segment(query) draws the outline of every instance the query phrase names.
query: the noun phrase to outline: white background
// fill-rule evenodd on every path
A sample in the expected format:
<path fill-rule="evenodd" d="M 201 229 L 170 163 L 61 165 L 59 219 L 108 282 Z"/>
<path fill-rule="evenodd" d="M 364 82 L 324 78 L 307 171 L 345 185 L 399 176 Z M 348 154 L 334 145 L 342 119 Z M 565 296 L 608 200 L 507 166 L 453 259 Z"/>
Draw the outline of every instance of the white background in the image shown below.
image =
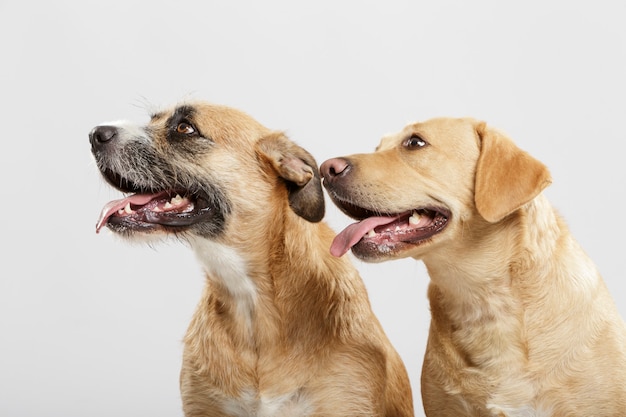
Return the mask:
<path fill-rule="evenodd" d="M 319 0 L 314 2 L 274 1 L 26 1 L 0 0 L 0 175 L 2 199 L 0 206 L 0 416 L 14 417 L 182 416 L 178 380 L 183 336 L 203 286 L 202 272 L 188 248 L 172 243 L 151 248 L 126 244 L 107 231 L 96 236 L 94 226 L 102 205 L 119 195 L 101 181 L 90 156 L 87 132 L 99 122 L 123 118 L 145 123 L 149 109 L 192 97 L 240 108 L 270 128 L 284 130 L 321 162 L 333 156 L 372 151 L 383 134 L 401 129 L 406 123 L 435 116 L 474 116 L 506 131 L 521 146 L 550 167 L 555 183 L 545 191 L 600 269 L 621 311 L 626 316 L 624 220 L 626 165 L 624 158 L 626 102 L 626 2 L 620 1 L 370 1 Z M 368 286 L 374 308 L 407 365 L 414 387 L 416 415 L 422 415 L 418 381 L 429 321 L 424 267 L 416 261 L 406 260 L 377 265 L 355 261 Z M 350 221 L 329 204 L 326 218 L 337 231 Z"/>

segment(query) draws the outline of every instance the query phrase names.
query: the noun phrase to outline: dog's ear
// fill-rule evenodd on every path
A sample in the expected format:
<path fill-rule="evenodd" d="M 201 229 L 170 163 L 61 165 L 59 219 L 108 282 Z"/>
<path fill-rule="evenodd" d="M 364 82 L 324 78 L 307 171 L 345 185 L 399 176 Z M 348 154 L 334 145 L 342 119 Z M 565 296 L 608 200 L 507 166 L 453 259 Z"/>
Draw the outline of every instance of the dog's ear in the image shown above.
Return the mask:
<path fill-rule="evenodd" d="M 490 222 L 495 223 L 533 199 L 552 182 L 551 176 L 546 166 L 515 145 L 513 141 L 501 132 L 489 127 L 485 123 L 481 123 L 475 128 L 481 140 L 481 149 L 476 169 L 475 188 L 474 198 L 476 207 L 481 216 Z"/>
<path fill-rule="evenodd" d="M 283 133 L 277 132 L 266 136 L 257 143 L 257 148 L 261 157 L 267 160 L 279 177 L 283 179 L 287 188 L 290 208 L 299 216 L 311 222 L 318 222 L 324 217 L 325 211 L 324 195 L 322 189 L 321 180 L 315 159 L 305 150 L 292 142 Z"/>

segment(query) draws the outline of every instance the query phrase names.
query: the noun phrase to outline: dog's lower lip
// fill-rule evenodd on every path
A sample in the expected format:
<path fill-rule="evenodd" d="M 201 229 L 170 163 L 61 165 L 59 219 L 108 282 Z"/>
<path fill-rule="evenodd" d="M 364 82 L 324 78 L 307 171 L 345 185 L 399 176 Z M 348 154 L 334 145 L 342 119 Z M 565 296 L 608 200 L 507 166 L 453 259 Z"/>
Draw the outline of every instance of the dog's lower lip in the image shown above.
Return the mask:
<path fill-rule="evenodd" d="M 211 214 L 210 212 L 210 208 L 204 208 L 189 212 L 177 213 L 179 212 L 167 213 L 162 213 L 150 211 L 145 211 L 145 218 L 147 223 L 158 224 L 168 226 L 187 226 L 194 223 Z"/>
<path fill-rule="evenodd" d="M 374 231 L 372 235 L 366 235 L 351 247 L 352 251 L 358 258 L 371 260 L 380 259 L 393 254 L 397 254 L 405 250 L 430 242 L 434 236 L 440 233 L 445 229 L 449 222 L 449 214 L 444 214 L 440 212 L 433 212 L 433 218 L 429 226 L 422 228 L 413 229 L 409 228 L 396 230 L 383 226 Z"/>
<path fill-rule="evenodd" d="M 362 240 L 368 240 L 373 241 L 377 239 L 380 240 L 409 243 L 420 242 L 442 231 L 448 223 L 449 215 L 442 209 L 419 209 L 396 216 L 394 221 L 389 224 L 379 226 L 373 229 L 371 233 L 364 236 Z M 420 218 L 424 218 L 429 219 L 426 224 L 420 225 Z M 415 224 L 413 227 L 410 221 L 411 217 L 416 217 Z"/>
<path fill-rule="evenodd" d="M 375 215 L 364 218 L 354 216 L 359 222 L 350 225 L 336 235 L 331 246 L 331 253 L 336 256 L 341 256 L 351 249 L 358 252 L 363 248 L 367 248 L 367 252 L 389 253 L 402 245 L 419 245 L 444 230 L 449 221 L 450 213 L 446 208 L 428 208 L 424 207 L 393 215 Z M 372 210 L 353 205 L 342 206 L 343 211 L 350 215 L 354 213 L 358 215 L 365 213 L 373 213 Z"/>
<path fill-rule="evenodd" d="M 105 206 L 96 225 L 96 233 L 105 225 L 127 229 L 140 229 L 144 230 L 160 226 L 182 228 L 205 220 L 214 214 L 208 203 L 208 199 L 201 194 L 169 191 L 165 191 L 152 194 L 135 194 L 123 199 L 113 201 Z"/>

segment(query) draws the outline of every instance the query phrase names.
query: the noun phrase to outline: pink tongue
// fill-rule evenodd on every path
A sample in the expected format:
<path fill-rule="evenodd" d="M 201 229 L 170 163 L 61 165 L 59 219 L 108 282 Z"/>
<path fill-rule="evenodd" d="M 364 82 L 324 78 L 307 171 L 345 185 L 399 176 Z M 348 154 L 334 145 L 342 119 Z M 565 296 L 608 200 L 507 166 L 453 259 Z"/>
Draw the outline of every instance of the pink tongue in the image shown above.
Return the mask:
<path fill-rule="evenodd" d="M 394 217 L 370 217 L 348 226 L 335 237 L 331 245 L 330 251 L 332 255 L 338 257 L 342 256 L 353 246 L 360 241 L 363 236 L 371 230 L 380 225 L 388 224 L 399 218 L 399 216 Z"/>
<path fill-rule="evenodd" d="M 118 211 L 125 208 L 128 203 L 137 206 L 142 206 L 155 199 L 167 194 L 164 191 L 163 193 L 153 194 L 134 194 L 129 197 L 112 201 L 106 204 L 102 210 L 96 226 L 96 233 L 99 233 L 100 229 L 105 225 L 109 217 Z"/>

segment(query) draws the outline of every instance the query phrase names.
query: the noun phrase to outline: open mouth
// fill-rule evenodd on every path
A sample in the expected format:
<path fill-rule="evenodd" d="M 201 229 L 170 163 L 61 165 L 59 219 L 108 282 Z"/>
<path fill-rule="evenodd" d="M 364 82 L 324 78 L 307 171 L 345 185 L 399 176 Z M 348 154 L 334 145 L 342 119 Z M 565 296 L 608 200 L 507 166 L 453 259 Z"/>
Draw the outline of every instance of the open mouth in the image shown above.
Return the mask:
<path fill-rule="evenodd" d="M 136 230 L 148 231 L 160 227 L 172 228 L 176 230 L 195 224 L 213 215 L 208 196 L 201 192 L 194 193 L 188 190 L 165 190 L 161 191 L 147 190 L 142 190 L 130 181 L 109 172 L 104 172 L 105 178 L 118 189 L 123 192 L 132 193 L 129 197 L 109 202 L 102 210 L 96 225 L 96 233 L 106 226 L 118 232 Z"/>
<path fill-rule="evenodd" d="M 368 209 L 333 199 L 343 212 L 360 221 L 348 226 L 336 236 L 331 246 L 331 254 L 338 257 L 343 255 L 351 249 L 357 252 L 369 252 L 388 253 L 395 252 L 405 246 L 422 244 L 446 228 L 450 217 L 450 211 L 440 207 L 423 207 L 396 214 L 384 214 L 376 213 Z"/>

